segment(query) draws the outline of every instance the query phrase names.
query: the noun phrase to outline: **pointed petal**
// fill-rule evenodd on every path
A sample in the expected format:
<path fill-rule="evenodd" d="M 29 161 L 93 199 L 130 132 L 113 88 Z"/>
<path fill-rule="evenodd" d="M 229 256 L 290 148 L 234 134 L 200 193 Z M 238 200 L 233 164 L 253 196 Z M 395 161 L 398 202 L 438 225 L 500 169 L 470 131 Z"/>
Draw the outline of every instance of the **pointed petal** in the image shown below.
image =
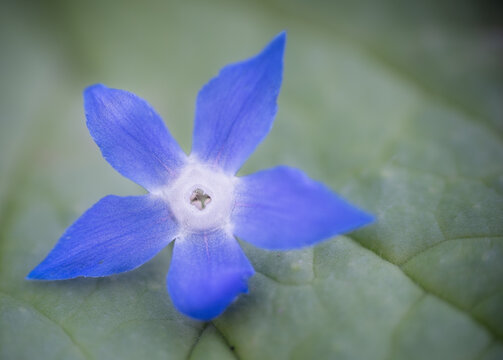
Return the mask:
<path fill-rule="evenodd" d="M 99 147 L 104 157 L 118 172 L 152 192 L 168 183 L 176 176 L 179 169 L 186 161 L 186 156 L 165 126 L 161 118 L 146 101 L 127 91 L 109 88 L 100 84 L 88 87 L 84 92 L 84 104 L 87 120 L 87 126 L 93 138 Z"/>
<path fill-rule="evenodd" d="M 314 244 L 330 237 L 356 229 L 372 222 L 372 216 L 354 207 L 338 196 L 322 184 L 312 180 L 299 170 L 282 166 L 260 172 L 241 178 L 236 188 L 236 203 L 231 218 L 234 228 L 234 234 L 258 247 L 268 249 L 294 249 Z"/>
<path fill-rule="evenodd" d="M 234 237 L 221 230 L 217 230 L 209 233 L 194 233 L 176 240 L 167 281 L 168 291 L 176 308 L 186 315 L 199 320 L 209 320 L 221 314 L 230 303 L 241 293 L 247 293 L 247 280 L 255 272 Z"/>
<path fill-rule="evenodd" d="M 109 195 L 102 199 L 82 215 L 64 234 L 50 253 L 26 278 L 30 279 L 51 280 L 69 279 L 81 276 L 90 277 L 99 277 L 128 271 L 138 267 L 152 258 L 175 237 L 178 229 L 165 202 L 150 195 L 142 196 L 121 197 Z"/>
<path fill-rule="evenodd" d="M 286 38 L 286 34 L 282 32 L 272 40 L 270 44 L 258 55 L 248 60 L 224 67 L 216 77 L 203 87 L 199 93 L 197 100 L 192 152 L 199 160 L 222 168 L 225 172 L 234 174 L 242 165 L 270 130 L 277 110 L 276 100 L 281 86 L 283 65 L 283 56 Z"/>

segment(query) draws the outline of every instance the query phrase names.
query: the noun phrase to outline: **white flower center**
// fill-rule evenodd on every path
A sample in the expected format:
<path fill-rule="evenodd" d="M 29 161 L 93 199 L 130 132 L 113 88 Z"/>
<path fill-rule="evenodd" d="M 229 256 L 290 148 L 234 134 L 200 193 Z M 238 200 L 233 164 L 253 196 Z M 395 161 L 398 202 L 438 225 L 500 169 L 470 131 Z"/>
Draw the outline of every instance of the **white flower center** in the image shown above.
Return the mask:
<path fill-rule="evenodd" d="M 167 200 L 174 215 L 182 229 L 183 232 L 194 232 L 204 230 L 211 230 L 216 228 L 229 226 L 230 216 L 234 202 L 234 188 L 236 177 L 225 174 L 219 170 L 200 163 L 190 162 L 182 170 L 179 176 L 170 187 L 166 189 L 161 193 Z"/>

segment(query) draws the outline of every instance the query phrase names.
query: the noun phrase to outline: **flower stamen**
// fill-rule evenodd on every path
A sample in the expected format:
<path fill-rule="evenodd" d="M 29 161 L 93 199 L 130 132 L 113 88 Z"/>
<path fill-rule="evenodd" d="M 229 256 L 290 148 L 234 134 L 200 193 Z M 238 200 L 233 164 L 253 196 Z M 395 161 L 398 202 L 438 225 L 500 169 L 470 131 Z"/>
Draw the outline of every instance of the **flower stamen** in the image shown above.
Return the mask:
<path fill-rule="evenodd" d="M 208 195 L 202 190 L 198 188 L 194 190 L 190 198 L 190 203 L 196 207 L 197 209 L 201 210 L 205 209 L 207 205 L 211 202 L 211 197 Z"/>

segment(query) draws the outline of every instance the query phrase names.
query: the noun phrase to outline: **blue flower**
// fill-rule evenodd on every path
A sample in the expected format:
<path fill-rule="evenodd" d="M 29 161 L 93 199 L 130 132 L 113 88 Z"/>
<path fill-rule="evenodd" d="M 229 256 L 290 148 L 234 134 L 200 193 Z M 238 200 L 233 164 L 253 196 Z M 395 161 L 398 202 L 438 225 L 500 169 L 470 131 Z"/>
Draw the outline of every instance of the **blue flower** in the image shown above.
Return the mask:
<path fill-rule="evenodd" d="M 349 204 L 320 183 L 312 180 L 299 170 L 284 165 L 239 178 L 234 175 L 270 130 L 277 110 L 276 102 L 282 79 L 283 58 L 286 36 L 284 32 L 274 38 L 260 54 L 247 60 L 224 67 L 219 74 L 201 89 L 197 98 L 192 153 L 187 157 L 165 126 L 161 118 L 148 103 L 131 93 L 96 84 L 84 90 L 84 103 L 88 128 L 104 157 L 117 171 L 146 189 L 147 195 L 122 197 L 111 195 L 100 200 L 71 225 L 45 259 L 28 275 L 27 279 L 58 280 L 79 277 L 100 277 L 133 270 L 151 259 L 171 241 L 175 240 L 171 263 L 167 278 L 167 289 L 177 310 L 193 318 L 207 321 L 221 314 L 238 295 L 248 291 L 247 281 L 254 274 L 254 270 L 236 240 L 236 236 L 260 248 L 288 250 L 309 246 L 336 235 L 353 230 L 372 221 L 371 216 Z"/>

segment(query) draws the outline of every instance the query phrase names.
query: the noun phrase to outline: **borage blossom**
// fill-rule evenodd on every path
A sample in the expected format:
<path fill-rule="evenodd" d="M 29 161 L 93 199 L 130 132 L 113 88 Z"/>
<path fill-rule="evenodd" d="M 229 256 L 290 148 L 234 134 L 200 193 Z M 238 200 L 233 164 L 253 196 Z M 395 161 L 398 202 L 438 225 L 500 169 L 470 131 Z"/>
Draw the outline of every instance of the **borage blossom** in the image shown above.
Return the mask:
<path fill-rule="evenodd" d="M 133 270 L 152 258 L 171 241 L 175 241 L 167 281 L 167 289 L 176 308 L 193 319 L 208 320 L 218 316 L 239 294 L 248 292 L 247 281 L 255 272 L 239 245 L 236 236 L 260 248 L 282 250 L 301 248 L 369 223 L 372 217 L 352 206 L 321 184 L 312 180 L 299 170 L 284 165 L 242 177 L 234 175 L 270 130 L 277 110 L 276 102 L 282 79 L 283 58 L 286 34 L 281 32 L 258 56 L 227 66 L 200 91 L 197 98 L 192 153 L 187 157 L 165 126 L 161 118 L 146 101 L 127 91 L 108 88 L 99 84 L 84 90 L 84 104 L 88 128 L 104 157 L 119 173 L 148 190 L 147 195 L 122 197 L 112 195 L 106 196 L 88 210 L 67 230 L 47 257 L 28 275 L 28 279 L 58 280 L 79 277 L 101 277 Z"/>

